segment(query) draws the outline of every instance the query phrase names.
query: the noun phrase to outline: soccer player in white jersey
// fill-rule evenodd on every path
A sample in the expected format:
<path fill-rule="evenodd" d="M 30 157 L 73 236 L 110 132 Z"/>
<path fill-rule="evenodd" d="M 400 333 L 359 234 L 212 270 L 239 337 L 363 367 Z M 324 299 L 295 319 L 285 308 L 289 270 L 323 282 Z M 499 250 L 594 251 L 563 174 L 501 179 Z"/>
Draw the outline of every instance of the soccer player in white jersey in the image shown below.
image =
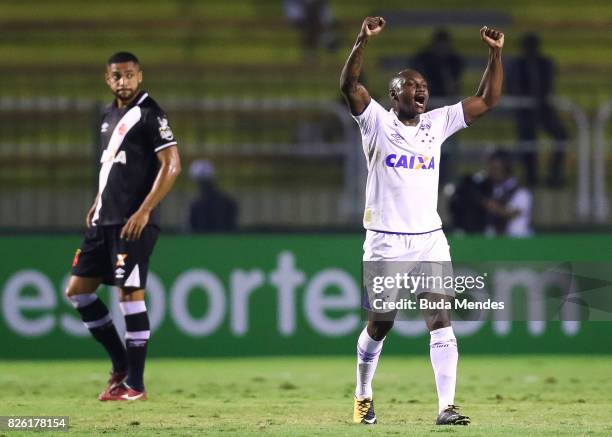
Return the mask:
<path fill-rule="evenodd" d="M 504 33 L 485 27 L 480 30 L 480 37 L 489 49 L 488 63 L 476 94 L 453 105 L 426 112 L 428 91 L 426 79 L 417 71 L 409 69 L 400 72 L 390 81 L 389 92 L 392 108 L 388 111 L 372 98 L 367 90 L 359 81 L 362 69 L 364 51 L 370 39 L 380 33 L 386 24 L 382 17 L 367 17 L 363 23 L 355 44 L 342 71 L 340 82 L 341 89 L 352 115 L 360 127 L 368 169 L 364 226 L 366 230 L 363 261 L 407 261 L 450 263 L 449 248 L 437 210 L 437 205 L 440 151 L 443 142 L 454 133 L 468 126 L 495 106 L 501 95 L 503 76 L 501 54 L 504 43 Z M 459 413 L 454 403 L 458 354 L 456 340 L 447 310 L 434 310 L 423 313 L 430 335 L 430 354 L 439 400 L 437 424 L 468 425 L 470 418 Z M 360 334 L 357 345 L 358 361 L 353 420 L 357 423 L 374 424 L 377 420 L 374 410 L 372 382 L 385 337 L 394 324 L 392 319 L 381 320 L 372 312 L 368 312 L 368 324 Z M 418 298 L 437 301 L 449 298 L 435 292 L 420 293 Z"/>

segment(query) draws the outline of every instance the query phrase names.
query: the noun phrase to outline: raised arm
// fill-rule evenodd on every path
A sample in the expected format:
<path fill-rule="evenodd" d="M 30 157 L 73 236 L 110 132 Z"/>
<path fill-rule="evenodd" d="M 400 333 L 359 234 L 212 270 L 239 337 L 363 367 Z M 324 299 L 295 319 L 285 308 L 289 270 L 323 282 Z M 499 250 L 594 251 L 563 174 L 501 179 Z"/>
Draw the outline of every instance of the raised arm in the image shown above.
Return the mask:
<path fill-rule="evenodd" d="M 504 34 L 494 29 L 490 29 L 485 26 L 480 31 L 481 38 L 489 47 L 489 56 L 488 63 L 477 91 L 475 95 L 467 98 L 462 101 L 464 113 L 467 124 L 471 124 L 474 120 L 483 115 L 495 106 L 498 102 L 502 92 L 503 76 L 503 68 L 501 58 L 501 54 L 504 43 Z"/>
<path fill-rule="evenodd" d="M 371 98 L 366 88 L 358 81 L 361 74 L 363 62 L 363 52 L 370 38 L 380 33 L 385 25 L 385 20 L 381 17 L 367 17 L 363 23 L 354 46 L 343 68 L 340 79 L 340 88 L 349 107 L 352 114 L 357 115 L 362 113 L 369 103 Z"/>

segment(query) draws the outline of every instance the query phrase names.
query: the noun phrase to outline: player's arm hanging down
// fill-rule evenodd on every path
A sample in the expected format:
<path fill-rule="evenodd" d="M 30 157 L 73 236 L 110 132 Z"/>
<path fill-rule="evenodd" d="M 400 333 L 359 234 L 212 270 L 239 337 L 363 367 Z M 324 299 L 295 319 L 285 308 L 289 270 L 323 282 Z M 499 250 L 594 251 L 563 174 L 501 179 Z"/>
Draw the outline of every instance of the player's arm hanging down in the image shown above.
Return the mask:
<path fill-rule="evenodd" d="M 477 91 L 475 95 L 467 98 L 462 101 L 466 124 L 470 124 L 476 119 L 483 115 L 495 106 L 501 97 L 503 78 L 503 68 L 501 58 L 501 54 L 504 43 L 504 34 L 496 30 L 485 26 L 479 30 L 481 38 L 489 47 L 489 57 L 487 66 Z"/>
<path fill-rule="evenodd" d="M 155 180 L 149 193 L 138 210 L 132 215 L 122 229 L 120 237 L 129 241 L 139 239 L 142 232 L 149 220 L 151 211 L 155 208 L 171 189 L 177 177 L 181 171 L 180 159 L 177 146 L 173 146 L 162 150 L 157 153 L 157 157 L 160 163 L 160 167 Z"/>
<path fill-rule="evenodd" d="M 354 46 L 343 68 L 340 79 L 340 88 L 344 97 L 348 104 L 353 115 L 358 115 L 363 112 L 370 102 L 371 98 L 368 91 L 359 81 L 362 69 L 364 49 L 371 37 L 379 34 L 385 26 L 385 20 L 381 17 L 367 17 L 364 21 Z"/>
<path fill-rule="evenodd" d="M 92 226 L 92 222 L 98 202 L 100 194 L 99 192 L 98 192 L 94 201 L 92 205 L 88 211 L 86 218 L 86 225 L 88 229 Z"/>

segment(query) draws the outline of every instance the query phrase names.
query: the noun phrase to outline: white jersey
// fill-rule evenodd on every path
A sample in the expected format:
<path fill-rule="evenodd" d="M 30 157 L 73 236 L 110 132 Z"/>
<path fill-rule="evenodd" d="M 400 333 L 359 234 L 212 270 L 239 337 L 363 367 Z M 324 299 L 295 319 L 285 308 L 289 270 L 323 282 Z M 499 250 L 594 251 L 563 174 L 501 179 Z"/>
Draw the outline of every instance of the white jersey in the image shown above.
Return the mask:
<path fill-rule="evenodd" d="M 461 102 L 433 110 L 420 115 L 417 126 L 405 126 L 397 117 L 393 110 L 388 111 L 372 98 L 370 103 L 360 115 L 354 117 L 360 127 L 364 152 L 367 160 L 368 172 L 366 190 L 366 199 L 363 223 L 365 230 L 414 234 L 428 232 L 442 228 L 441 220 L 437 212 L 440 155 L 442 143 L 455 132 L 467 127 Z"/>
<path fill-rule="evenodd" d="M 513 237 L 528 237 L 533 234 L 530 225 L 532 210 L 532 195 L 526 188 L 520 188 L 512 197 L 506 206 L 508 209 L 520 211 L 519 214 L 508 222 L 506 228 L 506 235 Z"/>

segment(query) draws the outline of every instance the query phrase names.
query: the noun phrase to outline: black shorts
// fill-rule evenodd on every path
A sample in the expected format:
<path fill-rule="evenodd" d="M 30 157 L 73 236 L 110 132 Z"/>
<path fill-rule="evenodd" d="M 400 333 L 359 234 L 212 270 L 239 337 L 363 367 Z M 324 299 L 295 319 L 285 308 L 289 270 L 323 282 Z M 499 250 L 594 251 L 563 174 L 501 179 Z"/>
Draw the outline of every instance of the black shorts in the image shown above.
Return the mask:
<path fill-rule="evenodd" d="M 159 235 L 159 228 L 151 225 L 145 227 L 139 239 L 135 241 L 128 241 L 120 239 L 121 225 L 111 226 L 93 226 L 87 229 L 80 247 L 75 254 L 72 266 L 72 275 L 82 277 L 102 277 L 103 284 L 135 289 L 145 288 L 148 273 L 149 259 Z"/>

